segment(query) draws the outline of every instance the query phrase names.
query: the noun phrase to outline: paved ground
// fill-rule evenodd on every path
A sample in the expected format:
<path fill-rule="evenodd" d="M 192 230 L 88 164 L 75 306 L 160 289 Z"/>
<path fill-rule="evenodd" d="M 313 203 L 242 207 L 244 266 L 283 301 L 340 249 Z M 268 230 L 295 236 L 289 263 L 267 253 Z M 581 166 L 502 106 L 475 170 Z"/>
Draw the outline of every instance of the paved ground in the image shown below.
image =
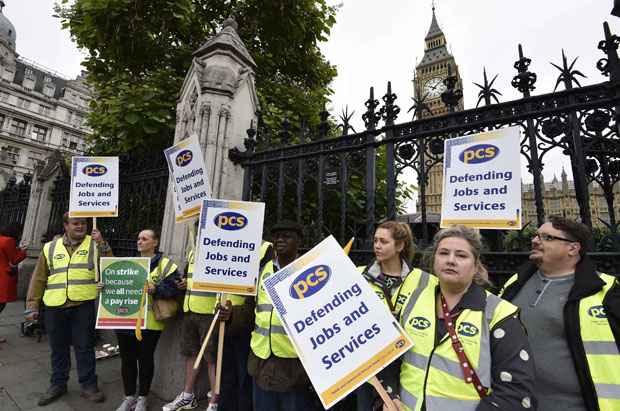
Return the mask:
<path fill-rule="evenodd" d="M 74 367 L 72 369 L 67 394 L 45 408 L 36 406 L 39 395 L 48 389 L 50 375 L 49 354 L 49 349 L 46 337 L 38 344 L 35 338 L 20 337 L 20 324 L 23 319 L 22 313 L 24 304 L 21 300 L 14 303 L 10 303 L 0 315 L 0 335 L 7 338 L 7 343 L 0 343 L 0 411 L 19 411 L 34 410 L 61 411 L 86 410 L 90 411 L 115 410 L 123 398 L 122 384 L 120 374 L 120 359 L 116 357 L 97 361 L 97 371 L 100 387 L 106 395 L 106 402 L 99 404 L 90 403 L 80 397 L 80 391 Z M 150 410 L 160 410 L 163 402 L 152 394 L 149 400 Z"/>

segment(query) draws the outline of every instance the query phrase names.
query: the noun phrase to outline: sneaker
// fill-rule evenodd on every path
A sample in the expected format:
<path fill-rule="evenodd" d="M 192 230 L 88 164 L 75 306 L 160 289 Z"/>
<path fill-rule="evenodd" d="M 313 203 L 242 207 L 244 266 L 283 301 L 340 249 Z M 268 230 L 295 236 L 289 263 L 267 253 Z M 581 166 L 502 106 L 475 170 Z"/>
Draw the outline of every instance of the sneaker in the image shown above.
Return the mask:
<path fill-rule="evenodd" d="M 126 396 L 124 400 L 116 410 L 117 411 L 132 411 L 136 405 L 137 400 L 135 396 Z"/>
<path fill-rule="evenodd" d="M 210 403 L 206 409 L 206 411 L 217 411 L 218 409 L 218 404 L 216 403 Z"/>
<path fill-rule="evenodd" d="M 135 406 L 134 411 L 147 411 L 147 406 L 148 408 L 147 401 L 147 397 L 145 396 L 139 396 L 135 404 Z"/>
<path fill-rule="evenodd" d="M 181 392 L 175 399 L 175 400 L 169 403 L 164 405 L 162 409 L 164 411 L 190 410 L 198 407 L 198 403 L 194 395 L 190 398 L 184 398 Z"/>

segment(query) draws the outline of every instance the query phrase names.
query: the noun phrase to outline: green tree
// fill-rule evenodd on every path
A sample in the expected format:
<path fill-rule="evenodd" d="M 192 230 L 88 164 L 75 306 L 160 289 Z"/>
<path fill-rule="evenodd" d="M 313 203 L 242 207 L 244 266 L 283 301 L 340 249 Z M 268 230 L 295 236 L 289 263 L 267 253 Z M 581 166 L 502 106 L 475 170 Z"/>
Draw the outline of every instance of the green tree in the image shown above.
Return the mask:
<path fill-rule="evenodd" d="M 257 64 L 256 81 L 264 122 L 275 125 L 284 115 L 296 120 L 303 117 L 313 125 L 319 124 L 318 114 L 331 92 L 329 85 L 337 70 L 327 62 L 317 44 L 326 40 L 335 21 L 335 7 L 328 5 L 326 0 L 78 0 L 71 4 L 66 0 L 62 0 L 56 6 L 56 13 L 79 47 L 88 53 L 84 65 L 95 94 L 88 120 L 93 131 L 94 153 L 114 153 L 144 149 L 157 150 L 171 144 L 175 122 L 176 99 L 195 50 L 219 30 L 223 21 L 232 15 L 239 25 L 238 32 Z"/>

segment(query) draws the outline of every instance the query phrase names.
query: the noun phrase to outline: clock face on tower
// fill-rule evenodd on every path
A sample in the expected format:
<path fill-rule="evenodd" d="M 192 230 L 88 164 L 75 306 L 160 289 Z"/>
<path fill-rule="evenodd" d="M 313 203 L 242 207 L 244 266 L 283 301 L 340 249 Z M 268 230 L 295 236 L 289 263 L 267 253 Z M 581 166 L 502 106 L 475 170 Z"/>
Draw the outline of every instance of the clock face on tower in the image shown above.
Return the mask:
<path fill-rule="evenodd" d="M 445 86 L 441 77 L 433 77 L 427 81 L 424 85 L 424 93 L 428 94 L 428 98 L 437 98 L 446 90 L 446 86 Z"/>

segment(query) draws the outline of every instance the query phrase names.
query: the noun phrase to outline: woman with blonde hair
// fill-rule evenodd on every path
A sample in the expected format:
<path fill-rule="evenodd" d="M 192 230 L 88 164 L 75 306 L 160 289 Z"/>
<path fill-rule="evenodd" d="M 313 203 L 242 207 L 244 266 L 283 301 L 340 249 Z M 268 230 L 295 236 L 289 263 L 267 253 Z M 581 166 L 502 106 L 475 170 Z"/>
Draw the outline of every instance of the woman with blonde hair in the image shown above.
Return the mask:
<path fill-rule="evenodd" d="M 407 298 L 412 289 L 405 287 L 405 280 L 412 271 L 411 261 L 414 254 L 413 236 L 410 227 L 405 223 L 390 220 L 379 224 L 375 231 L 373 242 L 374 259 L 366 266 L 357 267 L 379 297 L 386 305 L 397 319 L 403 303 Z M 358 411 L 370 411 L 378 400 L 378 396 L 373 387 L 366 383 L 356 391 Z M 398 385 L 399 364 L 395 363 L 378 374 L 378 378 L 382 380 L 385 387 L 394 388 Z"/>
<path fill-rule="evenodd" d="M 402 358 L 400 373 L 400 400 L 397 405 L 403 410 L 420 411 L 454 410 L 459 411 L 503 410 L 524 410 L 537 408 L 534 396 L 534 369 L 525 330 L 518 317 L 519 311 L 516 306 L 486 291 L 483 286 L 488 282 L 487 272 L 480 260 L 482 244 L 478 231 L 462 226 L 454 226 L 442 230 L 435 235 L 428 254 L 429 268 L 434 275 L 417 271 L 408 276 L 405 286 L 412 289 L 400 312 L 400 322 L 415 344 Z"/>

